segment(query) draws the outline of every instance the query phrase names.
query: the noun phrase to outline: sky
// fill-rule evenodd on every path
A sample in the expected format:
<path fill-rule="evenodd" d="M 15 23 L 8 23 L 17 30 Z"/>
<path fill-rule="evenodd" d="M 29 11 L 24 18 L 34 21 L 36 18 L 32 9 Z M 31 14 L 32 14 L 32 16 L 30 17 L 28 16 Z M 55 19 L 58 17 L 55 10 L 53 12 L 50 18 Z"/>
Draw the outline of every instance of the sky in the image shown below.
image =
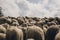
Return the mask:
<path fill-rule="evenodd" d="M 53 17 L 60 16 L 60 0 L 0 0 L 0 6 L 2 7 L 2 11 L 4 16 L 10 16 L 14 17 L 23 16 L 36 17 L 41 17 L 39 18 L 46 17 Z"/>

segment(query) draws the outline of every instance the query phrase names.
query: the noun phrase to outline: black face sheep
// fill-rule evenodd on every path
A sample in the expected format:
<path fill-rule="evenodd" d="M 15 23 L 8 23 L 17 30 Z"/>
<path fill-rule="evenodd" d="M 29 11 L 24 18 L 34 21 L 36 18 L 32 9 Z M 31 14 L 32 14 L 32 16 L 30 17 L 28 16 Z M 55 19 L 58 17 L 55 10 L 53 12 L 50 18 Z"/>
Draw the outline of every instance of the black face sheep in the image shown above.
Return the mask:
<path fill-rule="evenodd" d="M 45 35 L 45 40 L 54 40 L 55 36 L 59 31 L 59 27 L 54 25 L 49 28 L 48 29 Z"/>

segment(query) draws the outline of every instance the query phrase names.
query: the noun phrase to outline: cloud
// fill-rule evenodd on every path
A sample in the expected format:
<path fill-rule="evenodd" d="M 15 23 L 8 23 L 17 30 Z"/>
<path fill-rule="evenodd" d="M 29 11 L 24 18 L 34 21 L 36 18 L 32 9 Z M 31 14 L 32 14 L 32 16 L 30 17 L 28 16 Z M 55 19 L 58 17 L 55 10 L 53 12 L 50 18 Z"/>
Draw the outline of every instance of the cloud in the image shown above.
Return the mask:
<path fill-rule="evenodd" d="M 18 7 L 14 2 L 14 0 L 10 1 L 12 0 L 0 0 L 0 5 L 2 8 L 2 9 L 4 16 L 11 16 L 15 17 L 20 16 L 19 13 L 20 13 L 20 9 Z"/>
<path fill-rule="evenodd" d="M 44 1 L 42 0 L 27 0 L 28 2 L 33 3 L 38 3 Z"/>
<path fill-rule="evenodd" d="M 22 16 L 31 16 L 35 17 L 33 16 L 38 17 L 55 17 L 60 15 L 59 12 L 60 14 L 60 0 L 0 0 L 0 6 L 3 6 L 1 7 L 5 10 L 3 10 L 3 14 L 6 16 L 15 16 L 13 17 Z"/>

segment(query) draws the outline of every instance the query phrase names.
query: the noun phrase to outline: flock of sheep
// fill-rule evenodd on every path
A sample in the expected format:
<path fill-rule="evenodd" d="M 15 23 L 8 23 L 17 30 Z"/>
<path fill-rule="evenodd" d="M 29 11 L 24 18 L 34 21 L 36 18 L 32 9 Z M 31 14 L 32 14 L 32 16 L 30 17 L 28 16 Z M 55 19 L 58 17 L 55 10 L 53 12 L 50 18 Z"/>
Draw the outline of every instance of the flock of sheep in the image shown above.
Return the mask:
<path fill-rule="evenodd" d="M 53 17 L 47 18 L 46 17 L 44 18 L 30 17 L 25 16 L 27 17 L 16 17 L 18 18 L 12 17 L 8 17 L 10 16 L 6 17 L 2 16 L 1 18 L 0 16 L 0 40 L 25 40 L 29 39 L 40 40 L 60 40 L 60 18 L 59 17 L 51 18 Z"/>

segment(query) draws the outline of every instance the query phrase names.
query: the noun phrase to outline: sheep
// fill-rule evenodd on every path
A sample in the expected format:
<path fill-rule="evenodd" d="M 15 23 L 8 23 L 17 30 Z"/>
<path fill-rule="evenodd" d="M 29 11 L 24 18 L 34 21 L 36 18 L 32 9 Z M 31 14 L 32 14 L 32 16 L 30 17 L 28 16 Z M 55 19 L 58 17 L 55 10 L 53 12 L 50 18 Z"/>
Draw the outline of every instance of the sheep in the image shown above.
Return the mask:
<path fill-rule="evenodd" d="M 23 34 L 22 30 L 17 28 L 18 27 L 11 27 L 7 29 L 6 38 L 8 40 L 23 40 Z"/>
<path fill-rule="evenodd" d="M 55 25 L 51 26 L 47 29 L 47 31 L 45 35 L 45 40 L 54 40 L 55 36 L 59 31 L 59 27 Z"/>
<path fill-rule="evenodd" d="M 6 34 L 2 33 L 0 33 L 0 40 L 6 40 Z"/>
<path fill-rule="evenodd" d="M 60 40 L 60 32 L 56 34 L 55 39 L 56 40 Z"/>
<path fill-rule="evenodd" d="M 0 33 L 6 33 L 6 29 L 1 25 L 0 26 Z"/>
<path fill-rule="evenodd" d="M 35 26 L 30 26 L 32 27 L 28 27 L 27 30 L 27 37 L 26 35 L 27 39 L 30 38 L 34 38 L 36 40 L 44 40 L 44 34 L 43 30 L 39 27 Z"/>

